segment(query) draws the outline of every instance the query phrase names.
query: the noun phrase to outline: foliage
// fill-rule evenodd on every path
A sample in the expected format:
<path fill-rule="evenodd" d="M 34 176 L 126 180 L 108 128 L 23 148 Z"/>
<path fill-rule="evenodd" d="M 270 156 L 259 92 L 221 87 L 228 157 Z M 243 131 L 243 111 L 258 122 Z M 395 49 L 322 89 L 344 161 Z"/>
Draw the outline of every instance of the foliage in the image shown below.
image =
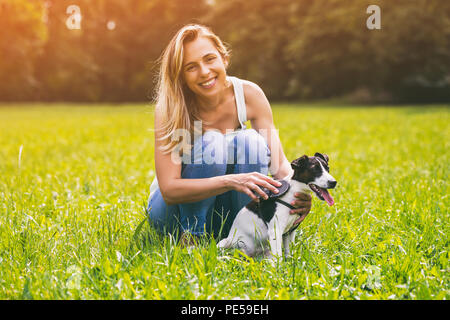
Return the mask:
<path fill-rule="evenodd" d="M 360 0 L 345 2 L 337 0 L 283 0 L 275 2 L 270 0 L 247 1 L 243 0 L 219 0 L 214 14 L 209 20 L 219 30 L 221 35 L 232 44 L 236 51 L 233 71 L 260 83 L 271 97 L 279 99 L 325 98 L 344 95 L 362 89 L 369 91 L 374 99 L 384 93 L 391 95 L 391 100 L 448 100 L 450 87 L 450 4 L 437 1 L 375 1 L 381 8 L 381 30 L 369 31 L 366 26 L 367 15 L 366 8 L 374 1 Z"/>
<path fill-rule="evenodd" d="M 49 40 L 45 47 L 45 53 L 40 61 L 40 77 L 47 86 L 43 91 L 43 99 L 77 101 L 105 101 L 148 100 L 152 94 L 152 83 L 155 70 L 154 66 L 157 58 L 175 30 L 188 22 L 191 16 L 196 16 L 203 10 L 196 0 L 173 0 L 169 2 L 161 0 L 146 1 L 138 0 L 127 1 L 83 0 L 53 2 L 49 10 L 49 27 L 51 31 Z M 82 11 L 81 30 L 69 30 L 64 26 L 68 16 L 65 11 L 69 4 L 77 4 Z M 108 22 L 115 22 L 115 28 L 111 31 L 107 27 Z"/>
<path fill-rule="evenodd" d="M 9 0 L 0 0 L 0 100 L 20 99 L 22 95 L 28 97 L 39 84 L 35 76 L 36 61 L 47 39 L 47 29 L 42 19 L 43 6 L 40 2 L 36 2 Z"/>
<path fill-rule="evenodd" d="M 129 101 L 148 101 L 152 97 L 159 56 L 176 30 L 186 23 L 198 22 L 207 24 L 230 45 L 233 53 L 230 73 L 255 82 L 261 86 L 271 100 L 318 99 L 345 96 L 355 97 L 355 93 L 365 93 L 366 101 L 386 100 L 395 101 L 450 101 L 450 2 L 437 0 L 398 1 L 338 0 L 149 0 L 0 0 L 0 82 L 0 100 Z M 82 17 L 81 30 L 68 30 L 66 7 L 74 4 L 80 6 Z M 368 30 L 366 8 L 375 3 L 381 8 L 381 30 Z M 112 30 L 107 29 L 108 22 L 114 22 Z"/>
<path fill-rule="evenodd" d="M 325 152 L 330 156 L 330 168 L 339 185 L 333 192 L 336 203 L 332 208 L 314 198 L 312 211 L 301 225 L 293 245 L 293 257 L 273 265 L 264 260 L 246 258 L 233 251 L 219 251 L 213 241 L 203 241 L 199 247 L 191 249 L 181 248 L 169 237 L 159 238 L 146 222 L 145 208 L 153 169 L 152 106 L 129 105 L 119 108 L 110 106 L 24 105 L 1 106 L 0 168 L 0 299 L 223 299 L 449 299 L 449 165 L 449 107 L 397 107 L 381 106 L 372 108 L 344 107 L 338 109 L 325 105 L 277 105 L 272 109 L 287 158 L 292 159 L 303 153 Z"/>

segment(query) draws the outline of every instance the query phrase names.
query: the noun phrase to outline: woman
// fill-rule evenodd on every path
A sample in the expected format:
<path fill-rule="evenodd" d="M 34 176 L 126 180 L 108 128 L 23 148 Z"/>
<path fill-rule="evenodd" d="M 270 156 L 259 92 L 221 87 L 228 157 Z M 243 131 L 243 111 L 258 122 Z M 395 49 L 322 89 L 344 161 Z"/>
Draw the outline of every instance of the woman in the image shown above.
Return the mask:
<path fill-rule="evenodd" d="M 229 52 L 220 39 L 205 26 L 197 25 L 187 25 L 179 30 L 169 43 L 162 56 L 155 112 L 155 164 L 157 180 L 152 183 L 148 207 L 150 223 L 159 231 L 172 233 L 177 231 L 198 236 L 208 233 L 226 236 L 236 213 L 252 199 L 268 198 L 261 188 L 267 188 L 275 192 L 280 183 L 267 176 L 269 169 L 274 179 L 282 179 L 291 174 L 290 164 L 283 152 L 273 121 L 271 108 L 262 90 L 254 83 L 227 76 L 226 71 L 230 57 Z M 299 194 L 291 213 L 301 215 L 297 222 L 302 222 L 311 209 L 311 196 Z M 245 123 L 249 119 L 253 129 L 246 129 Z"/>

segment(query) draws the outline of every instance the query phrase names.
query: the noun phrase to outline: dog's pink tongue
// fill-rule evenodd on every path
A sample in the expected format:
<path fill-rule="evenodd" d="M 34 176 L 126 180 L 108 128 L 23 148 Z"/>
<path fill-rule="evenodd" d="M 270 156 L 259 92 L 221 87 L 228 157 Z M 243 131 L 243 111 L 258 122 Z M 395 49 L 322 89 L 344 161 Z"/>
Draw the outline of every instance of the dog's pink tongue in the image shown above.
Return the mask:
<path fill-rule="evenodd" d="M 330 194 L 327 189 L 322 189 L 321 187 L 320 190 L 322 196 L 325 200 L 329 206 L 335 205 L 334 204 L 334 200 L 332 196 Z"/>

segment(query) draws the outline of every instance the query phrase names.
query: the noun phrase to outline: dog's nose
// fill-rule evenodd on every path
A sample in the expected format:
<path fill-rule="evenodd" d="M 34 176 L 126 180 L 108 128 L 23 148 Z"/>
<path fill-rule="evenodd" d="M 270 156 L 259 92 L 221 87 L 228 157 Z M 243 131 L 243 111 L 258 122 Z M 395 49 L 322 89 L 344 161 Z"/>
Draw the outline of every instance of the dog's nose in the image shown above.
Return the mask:
<path fill-rule="evenodd" d="M 329 188 L 332 189 L 330 188 L 335 188 L 335 187 L 337 183 L 337 181 L 335 180 L 333 181 L 328 181 Z"/>

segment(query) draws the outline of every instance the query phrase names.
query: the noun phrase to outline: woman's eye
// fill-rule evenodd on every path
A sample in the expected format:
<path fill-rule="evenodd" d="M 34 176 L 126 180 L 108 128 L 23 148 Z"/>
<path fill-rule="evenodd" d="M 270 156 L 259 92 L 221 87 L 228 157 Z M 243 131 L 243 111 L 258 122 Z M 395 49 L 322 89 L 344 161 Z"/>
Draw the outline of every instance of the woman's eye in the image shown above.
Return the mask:
<path fill-rule="evenodd" d="M 195 66 L 191 65 L 192 66 L 188 66 L 186 69 L 186 71 L 191 71 L 195 70 Z"/>
<path fill-rule="evenodd" d="M 210 57 L 208 57 L 207 60 L 209 62 L 215 60 L 216 57 L 212 56 Z"/>

